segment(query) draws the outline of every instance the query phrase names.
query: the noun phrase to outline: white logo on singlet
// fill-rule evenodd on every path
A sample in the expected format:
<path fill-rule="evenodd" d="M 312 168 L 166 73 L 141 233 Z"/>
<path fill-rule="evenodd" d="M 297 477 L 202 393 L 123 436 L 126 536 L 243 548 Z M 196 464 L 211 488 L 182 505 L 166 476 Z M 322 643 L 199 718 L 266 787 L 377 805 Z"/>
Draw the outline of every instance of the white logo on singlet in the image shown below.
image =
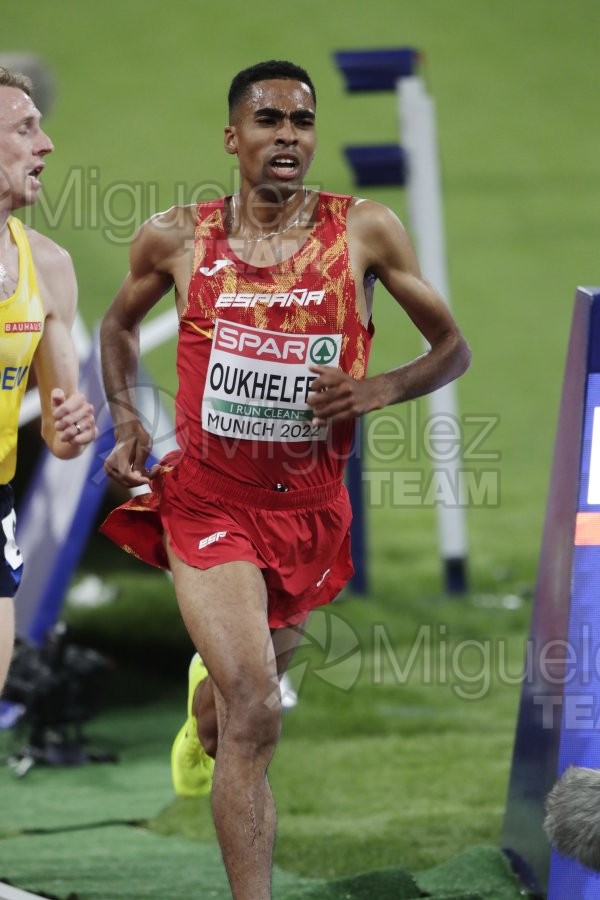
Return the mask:
<path fill-rule="evenodd" d="M 217 259 L 214 263 L 212 268 L 205 266 L 200 267 L 199 270 L 200 273 L 206 276 L 211 276 L 215 274 L 223 268 L 229 265 L 233 265 L 233 260 L 227 259 Z"/>
<path fill-rule="evenodd" d="M 215 305 L 219 308 L 231 307 L 252 308 L 259 306 L 287 308 L 296 306 L 305 307 L 312 305 L 321 305 L 325 297 L 325 291 L 311 291 L 301 288 L 296 288 L 289 292 L 269 293 L 220 293 Z"/>

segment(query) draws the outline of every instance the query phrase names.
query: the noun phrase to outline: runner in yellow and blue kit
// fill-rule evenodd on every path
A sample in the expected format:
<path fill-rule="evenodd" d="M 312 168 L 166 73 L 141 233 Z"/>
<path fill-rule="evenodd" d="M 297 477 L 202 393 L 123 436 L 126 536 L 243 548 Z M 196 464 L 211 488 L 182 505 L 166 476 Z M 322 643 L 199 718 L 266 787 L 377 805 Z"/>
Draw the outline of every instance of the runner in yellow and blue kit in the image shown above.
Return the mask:
<path fill-rule="evenodd" d="M 12 214 L 13 210 L 36 203 L 41 187 L 40 176 L 45 165 L 44 159 L 53 149 L 52 143 L 40 126 L 40 115 L 31 97 L 32 85 L 27 78 L 0 67 L 0 531 L 0 691 L 3 686 L 10 661 L 14 639 L 14 617 L 13 598 L 20 582 L 23 563 L 14 535 L 16 519 L 10 482 L 16 470 L 19 410 L 32 368 L 39 388 L 42 414 L 42 436 L 52 453 L 63 459 L 73 458 L 97 436 L 93 408 L 77 387 L 78 359 L 70 334 L 76 311 L 77 291 L 72 263 L 66 251 L 36 231 L 26 228 Z"/>

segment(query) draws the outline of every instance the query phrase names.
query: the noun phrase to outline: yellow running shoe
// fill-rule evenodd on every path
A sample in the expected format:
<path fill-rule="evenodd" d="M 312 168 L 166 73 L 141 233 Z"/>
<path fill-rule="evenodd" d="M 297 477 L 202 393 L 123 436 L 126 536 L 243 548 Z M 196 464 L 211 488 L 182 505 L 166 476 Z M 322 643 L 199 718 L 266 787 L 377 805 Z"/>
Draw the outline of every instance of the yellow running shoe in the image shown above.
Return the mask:
<path fill-rule="evenodd" d="M 171 767 L 174 789 L 177 795 L 183 797 L 197 797 L 207 795 L 211 790 L 214 765 L 214 760 L 206 754 L 198 738 L 196 717 L 192 714 L 192 703 L 197 686 L 207 677 L 208 673 L 199 655 L 195 654 L 190 664 L 188 676 L 188 688 L 187 719 L 175 738 L 171 753 Z"/>

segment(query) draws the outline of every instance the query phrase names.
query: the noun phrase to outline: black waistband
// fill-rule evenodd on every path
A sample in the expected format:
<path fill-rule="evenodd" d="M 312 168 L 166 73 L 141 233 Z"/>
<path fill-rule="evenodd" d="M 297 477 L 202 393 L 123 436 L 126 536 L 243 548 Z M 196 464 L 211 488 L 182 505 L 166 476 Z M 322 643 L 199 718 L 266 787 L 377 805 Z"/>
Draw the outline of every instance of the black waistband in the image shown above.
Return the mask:
<path fill-rule="evenodd" d="M 0 484 L 0 520 L 5 518 L 10 512 L 14 505 L 14 497 L 12 488 L 10 484 Z"/>

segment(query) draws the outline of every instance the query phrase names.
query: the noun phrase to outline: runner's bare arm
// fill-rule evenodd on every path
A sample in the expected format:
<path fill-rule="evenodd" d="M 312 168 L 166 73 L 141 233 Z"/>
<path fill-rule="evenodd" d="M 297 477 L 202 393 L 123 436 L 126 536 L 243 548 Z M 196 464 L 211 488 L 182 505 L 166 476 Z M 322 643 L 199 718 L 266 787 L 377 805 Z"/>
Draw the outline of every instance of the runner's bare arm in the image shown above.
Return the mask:
<path fill-rule="evenodd" d="M 319 366 L 312 367 L 318 377 L 313 383 L 313 392 L 308 401 L 313 408 L 315 425 L 361 415 L 367 412 L 429 393 L 458 377 L 468 368 L 471 356 L 469 347 L 442 298 L 421 275 L 412 245 L 400 221 L 388 208 L 365 199 L 355 203 L 348 214 L 348 235 L 354 271 L 375 274 L 406 313 L 430 345 L 430 349 L 418 357 L 393 370 L 358 381 L 338 369 Z"/>
<path fill-rule="evenodd" d="M 40 396 L 42 419 L 42 435 L 51 452 L 61 459 L 73 458 L 97 436 L 93 407 L 78 389 L 78 358 L 71 334 L 77 303 L 77 286 L 71 259 L 65 250 L 39 234 L 31 232 L 29 237 L 34 255 L 37 276 L 45 313 L 44 330 L 33 360 L 33 365 Z"/>
<path fill-rule="evenodd" d="M 131 487 L 149 482 L 149 475 L 144 465 L 152 448 L 152 437 L 141 423 L 136 403 L 136 387 L 140 348 L 139 342 L 140 324 L 145 316 L 173 285 L 173 278 L 170 269 L 174 237 L 169 218 L 173 213 L 169 211 L 153 217 L 144 224 L 132 242 L 130 253 L 130 270 L 102 321 L 100 333 L 103 379 L 114 425 L 116 444 L 105 463 L 105 471 L 122 484 Z"/>

